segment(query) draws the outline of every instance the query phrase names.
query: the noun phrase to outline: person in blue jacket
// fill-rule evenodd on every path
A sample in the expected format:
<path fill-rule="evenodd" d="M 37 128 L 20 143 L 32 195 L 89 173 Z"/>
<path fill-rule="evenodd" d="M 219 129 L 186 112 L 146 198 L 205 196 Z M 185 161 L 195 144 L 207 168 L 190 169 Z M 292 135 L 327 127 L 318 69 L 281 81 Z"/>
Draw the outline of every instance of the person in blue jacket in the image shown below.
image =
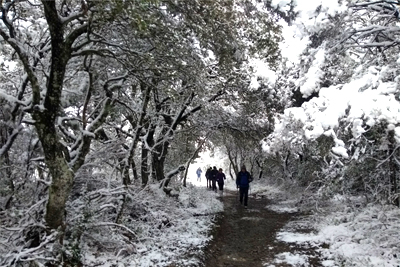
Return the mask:
<path fill-rule="evenodd" d="M 201 175 L 202 171 L 200 167 L 196 170 L 197 177 L 197 181 L 199 181 L 200 183 L 201 179 Z"/>
<path fill-rule="evenodd" d="M 248 202 L 248 194 L 250 183 L 251 181 L 252 183 L 253 179 L 250 173 L 247 171 L 245 166 L 242 166 L 241 171 L 237 174 L 236 183 L 238 189 L 239 187 L 240 195 L 240 202 L 242 205 L 244 200 L 244 204 L 245 208 L 247 208 Z"/>

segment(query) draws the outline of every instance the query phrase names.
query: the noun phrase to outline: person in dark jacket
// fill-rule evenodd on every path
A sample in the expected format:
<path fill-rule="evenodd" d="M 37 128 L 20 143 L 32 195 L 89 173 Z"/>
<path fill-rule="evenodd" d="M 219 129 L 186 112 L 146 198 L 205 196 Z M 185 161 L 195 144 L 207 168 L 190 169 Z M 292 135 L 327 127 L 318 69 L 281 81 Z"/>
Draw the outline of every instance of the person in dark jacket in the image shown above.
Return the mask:
<path fill-rule="evenodd" d="M 216 183 L 216 175 L 218 174 L 218 170 L 217 170 L 216 166 L 214 166 L 210 174 L 212 182 L 212 190 L 216 191 L 217 190 Z"/>
<path fill-rule="evenodd" d="M 205 173 L 207 185 L 207 188 L 211 188 L 211 175 L 212 167 L 209 167 L 209 169 L 207 169 L 206 173 Z"/>
<path fill-rule="evenodd" d="M 219 168 L 219 172 L 216 175 L 216 180 L 218 184 L 219 189 L 222 193 L 223 192 L 224 180 L 226 180 L 226 176 L 225 175 L 222 171 L 222 168 Z"/>
<path fill-rule="evenodd" d="M 245 208 L 247 208 L 248 202 L 248 194 L 250 183 L 251 181 L 252 183 L 253 179 L 249 172 L 247 171 L 245 166 L 244 165 L 241 169 L 241 171 L 237 174 L 236 183 L 238 189 L 239 187 L 240 195 L 240 203 L 243 204 L 243 199 Z"/>

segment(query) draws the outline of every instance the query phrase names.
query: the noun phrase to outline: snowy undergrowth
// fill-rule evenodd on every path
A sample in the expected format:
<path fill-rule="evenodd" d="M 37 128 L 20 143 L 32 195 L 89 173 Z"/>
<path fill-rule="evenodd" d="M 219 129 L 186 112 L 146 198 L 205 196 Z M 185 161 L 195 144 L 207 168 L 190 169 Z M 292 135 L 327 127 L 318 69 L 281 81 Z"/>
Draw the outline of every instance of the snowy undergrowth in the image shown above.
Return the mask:
<path fill-rule="evenodd" d="M 287 199 L 286 193 L 283 189 L 278 186 L 268 185 L 265 180 L 259 179 L 255 179 L 250 185 L 250 189 L 249 194 L 254 195 L 259 198 L 267 198 L 276 200 Z"/>
<path fill-rule="evenodd" d="M 397 207 L 386 205 L 370 204 L 365 207 L 354 208 L 354 203 L 360 203 L 356 198 L 353 202 L 340 197 L 334 198 L 325 206 L 324 211 L 321 210 L 313 215 L 306 217 L 302 217 L 302 221 L 294 221 L 288 224 L 282 231 L 277 234 L 277 240 L 315 248 L 321 253 L 323 259 L 322 263 L 325 266 L 384 267 L 400 266 L 400 246 L 397 244 L 400 237 L 400 211 Z M 303 227 L 301 226 L 307 226 L 314 229 L 315 233 L 300 233 L 295 230 Z"/>
<path fill-rule="evenodd" d="M 276 256 L 275 263 L 285 263 L 289 264 L 293 266 L 303 266 L 301 267 L 309 266 L 307 256 L 298 254 L 293 254 L 288 252 L 284 252 L 277 255 Z M 271 265 L 268 267 L 272 267 Z"/>
<path fill-rule="evenodd" d="M 90 238 L 85 238 L 85 244 L 83 261 L 85 266 L 115 266 L 119 264 L 123 266 L 168 266 L 173 264 L 179 266 L 198 265 L 201 260 L 202 249 L 210 238 L 209 233 L 212 227 L 215 214 L 223 210 L 223 205 L 212 192 L 196 187 L 179 188 L 179 192 L 174 191 L 175 197 L 169 197 L 156 186 L 148 187 L 148 188 L 130 203 L 123 219 L 123 225 L 126 226 L 125 234 L 108 235 L 107 242 L 113 241 L 115 249 L 102 249 L 94 245 L 93 240 L 104 240 L 104 235 L 113 232 L 114 225 L 105 226 L 106 234 L 102 231 L 89 231 Z M 116 244 L 120 245 L 117 250 Z"/>
<path fill-rule="evenodd" d="M 216 214 L 223 210 L 223 203 L 217 199 L 217 194 L 204 189 L 191 186 L 183 187 L 179 184 L 171 185 L 173 189 L 170 197 L 157 185 L 153 184 L 143 189 L 139 186 L 122 187 L 117 184 L 104 188 L 101 183 L 94 183 L 97 189 L 91 186 L 83 188 L 81 192 L 74 191 L 68 206 L 65 231 L 61 242 L 60 232 L 56 231 L 46 233 L 42 215 L 45 203 L 45 198 L 28 209 L 24 210 L 11 209 L 1 212 L 0 223 L 0 266 L 44 266 L 45 262 L 52 262 L 57 266 L 67 262 L 74 265 L 113 267 L 122 266 L 126 267 L 135 266 L 198 266 L 203 259 L 202 249 L 212 237 L 210 235 Z"/>
<path fill-rule="evenodd" d="M 274 203 L 269 205 L 265 207 L 276 212 L 281 213 L 292 213 L 300 211 L 298 205 L 299 199 L 296 197 L 300 197 L 300 193 L 293 192 L 292 190 L 288 190 L 288 187 L 281 186 L 265 185 L 265 181 L 261 180 L 256 180 L 252 185 L 252 193 L 258 198 L 268 198 Z"/>
<path fill-rule="evenodd" d="M 298 220 L 290 221 L 277 235 L 277 240 L 292 243 L 305 247 L 315 248 L 321 253 L 323 266 L 386 267 L 400 266 L 400 246 L 397 242 L 400 238 L 400 209 L 395 206 L 374 204 L 365 205 L 365 200 L 360 198 L 352 197 L 336 196 L 324 201 L 313 194 L 307 194 L 294 185 L 284 186 L 265 185 L 263 181 L 252 183 L 254 193 L 259 197 L 267 197 L 274 203 L 265 207 L 278 213 L 304 211 L 313 215 L 298 217 Z M 278 264 L 284 262 L 293 266 L 309 266 L 308 255 L 283 253 L 276 256 L 275 263 Z M 275 266 L 269 264 L 265 266 Z"/>
<path fill-rule="evenodd" d="M 373 204 L 365 205 L 365 200 L 353 197 L 336 196 L 324 201 L 320 200 L 315 195 L 302 193 L 301 189 L 294 186 L 289 187 L 281 186 L 265 185 L 265 181 L 254 181 L 252 185 L 252 193 L 259 197 L 269 198 L 274 204 L 265 207 L 279 213 L 288 212 L 305 211 L 313 214 L 308 216 L 301 216 L 298 220 L 292 221 L 287 225 L 277 235 L 278 240 L 316 249 L 321 253 L 323 266 L 386 267 L 400 266 L 400 246 L 398 240 L 400 240 L 400 208 L 388 205 Z M 276 256 L 276 264 L 284 262 L 293 266 L 309 266 L 307 255 L 284 253 Z"/>

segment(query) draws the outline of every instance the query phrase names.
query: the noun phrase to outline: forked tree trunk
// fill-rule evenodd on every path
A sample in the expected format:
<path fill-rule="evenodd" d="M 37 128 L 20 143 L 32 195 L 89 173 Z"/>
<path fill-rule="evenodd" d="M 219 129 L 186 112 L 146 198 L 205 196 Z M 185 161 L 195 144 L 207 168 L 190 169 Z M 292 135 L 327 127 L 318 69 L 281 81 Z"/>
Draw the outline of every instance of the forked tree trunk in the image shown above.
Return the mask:
<path fill-rule="evenodd" d="M 168 129 L 167 127 L 163 127 L 161 131 L 160 135 L 157 139 L 156 144 L 153 150 L 152 152 L 151 150 L 152 156 L 152 167 L 155 174 L 155 177 L 157 181 L 161 181 L 165 178 L 164 169 L 165 162 L 169 147 L 169 141 L 163 141 L 168 135 Z"/>
<path fill-rule="evenodd" d="M 143 82 L 141 84 L 142 91 L 144 98 L 143 104 L 142 104 L 140 116 L 136 124 L 134 136 L 127 156 L 124 160 L 123 175 L 123 184 L 127 186 L 127 185 L 131 184 L 131 180 L 129 174 L 129 170 L 131 166 L 135 176 L 137 177 L 136 168 L 134 164 L 134 157 L 135 153 L 142 129 L 148 106 L 150 98 L 151 87 Z"/>

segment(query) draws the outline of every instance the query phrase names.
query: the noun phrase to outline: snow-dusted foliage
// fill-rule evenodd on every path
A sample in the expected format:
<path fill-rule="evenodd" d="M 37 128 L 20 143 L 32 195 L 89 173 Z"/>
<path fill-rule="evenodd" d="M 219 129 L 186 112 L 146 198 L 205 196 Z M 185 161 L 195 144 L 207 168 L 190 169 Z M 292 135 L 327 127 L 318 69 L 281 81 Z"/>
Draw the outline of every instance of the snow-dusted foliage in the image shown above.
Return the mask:
<path fill-rule="evenodd" d="M 294 178 L 316 187 L 324 186 L 329 192 L 364 192 L 372 198 L 399 204 L 398 185 L 398 155 L 400 124 L 400 106 L 398 96 L 399 84 L 398 59 L 399 46 L 391 41 L 398 38 L 400 32 L 397 25 L 398 8 L 389 1 L 330 1 L 326 1 L 311 9 L 303 9 L 303 14 L 295 25 L 298 37 L 307 40 L 307 45 L 298 59 L 292 58 L 293 65 L 288 67 L 297 70 L 288 79 L 296 85 L 292 89 L 292 107 L 287 108 L 280 114 L 275 115 L 274 132 L 263 140 L 262 144 L 269 158 L 279 158 L 278 163 L 283 167 L 279 170 L 285 178 Z M 273 166 L 278 164 L 270 161 Z"/>
<path fill-rule="evenodd" d="M 302 246 L 318 248 L 323 260 L 324 266 L 351 266 L 360 267 L 365 266 L 376 267 L 380 266 L 384 267 L 397 266 L 400 262 L 398 255 L 400 252 L 398 245 L 399 231 L 399 218 L 400 212 L 398 208 L 392 206 L 371 204 L 364 206 L 365 200 L 359 198 L 345 199 L 342 196 L 338 195 L 331 199 L 327 207 L 310 218 L 304 219 L 306 221 L 289 223 L 277 236 L 278 240 L 291 243 L 301 244 Z M 316 230 L 315 233 L 302 233 L 296 232 L 296 224 L 312 226 Z M 358 203 L 358 209 L 354 206 Z"/>
<path fill-rule="evenodd" d="M 2 212 L 0 239 L 0 266 L 23 266 L 24 261 L 27 265 L 34 263 L 40 266 L 46 262 L 58 262 L 81 263 L 85 266 L 114 266 L 119 263 L 128 266 L 166 266 L 170 264 L 199 265 L 203 257 L 201 250 L 211 237 L 209 233 L 212 227 L 214 216 L 223 209 L 222 203 L 216 199 L 216 193 L 193 187 L 182 188 L 180 184 L 175 184 L 174 197 L 169 197 L 156 185 L 147 186 L 143 189 L 132 187 L 126 188 L 114 183 L 109 184 L 109 188 L 104 186 L 101 181 L 93 177 L 80 192 L 75 192 L 67 208 L 68 216 L 66 221 L 65 236 L 61 237 L 57 231 L 48 233 L 43 222 L 43 218 L 40 212 L 44 207 L 46 198 L 41 200 L 25 210 L 9 209 Z M 63 247 L 54 241 L 59 238 L 63 238 Z M 58 258 L 61 253 L 62 258 Z"/>
<path fill-rule="evenodd" d="M 252 186 L 252 190 L 257 197 L 267 197 L 273 204 L 267 205 L 267 209 L 280 213 L 297 213 L 301 211 L 314 211 L 305 216 L 301 215 L 295 217 L 282 228 L 277 234 L 277 242 L 287 242 L 299 247 L 319 251 L 318 259 L 322 266 L 387 267 L 397 266 L 400 264 L 398 240 L 400 236 L 399 227 L 400 210 L 392 205 L 384 205 L 373 203 L 363 196 L 351 196 L 340 194 L 333 195 L 326 201 L 321 201 L 315 193 L 307 194 L 293 186 L 289 191 L 287 185 L 279 187 L 268 185 L 262 182 L 255 182 Z M 316 258 L 307 251 L 299 250 L 298 253 L 285 252 L 274 255 L 275 261 L 266 262 L 264 266 L 272 266 L 276 263 L 285 263 L 294 266 L 316 266 L 311 263 Z M 309 206 L 310 197 L 320 201 L 312 203 L 313 207 Z"/>
<path fill-rule="evenodd" d="M 251 56 L 263 57 L 270 66 L 276 66 L 279 53 L 280 28 L 271 12 L 254 2 L 244 1 L 211 2 L 206 0 L 186 1 L 97 1 L 59 0 L 27 1 L 0 1 L 0 209 L 2 213 L 1 243 L 5 265 L 82 265 L 86 260 L 82 248 L 93 248 L 93 254 L 111 249 L 108 245 L 143 244 L 142 236 L 136 240 L 136 225 L 126 223 L 126 209 L 135 209 L 138 202 L 140 216 L 153 212 L 159 202 L 147 204 L 138 198 L 143 187 L 148 189 L 155 182 L 170 198 L 162 199 L 171 206 L 175 194 L 170 184 L 198 154 L 209 135 L 224 124 L 233 102 L 242 99 L 251 74 L 246 61 Z M 146 237 L 151 236 L 152 244 L 163 242 L 153 231 L 163 226 L 161 217 L 169 215 L 168 210 L 159 210 L 162 215 L 149 216 L 143 219 L 151 228 L 141 227 Z M 182 212 L 166 220 L 200 218 L 202 213 L 192 215 L 183 205 Z M 196 229 L 186 241 L 176 241 L 188 250 L 197 242 Z M 148 244 L 137 250 L 145 262 L 152 257 Z M 106 239 L 104 247 L 86 239 L 87 235 Z M 178 254 L 168 251 L 159 262 L 164 265 Z M 168 229 L 186 229 L 182 225 L 175 228 L 166 221 Z M 220 110 L 221 118 L 209 115 Z M 11 251 L 2 245 L 10 242 Z M 262 120 L 259 115 L 254 120 Z"/>
<path fill-rule="evenodd" d="M 72 203 L 71 207 L 85 210 L 81 218 L 73 218 L 80 222 L 73 224 L 84 229 L 80 239 L 82 262 L 87 266 L 95 266 L 99 264 L 103 266 L 111 266 L 119 262 L 129 266 L 166 266 L 173 263 L 186 265 L 197 264 L 202 260 L 201 248 L 205 246 L 208 240 L 207 233 L 211 230 L 213 217 L 222 209 L 222 204 L 209 192 L 192 188 L 180 188 L 178 199 L 169 197 L 156 186 L 149 186 L 138 192 L 123 191 L 117 188 L 108 192 L 104 191 L 95 191 L 86 195 L 88 200 L 93 199 L 87 203 Z M 114 223 L 110 215 L 114 214 L 118 206 L 118 199 L 123 196 L 128 198 L 124 207 L 124 213 L 120 219 L 120 224 Z M 109 199 L 101 203 L 95 203 L 103 198 Z"/>

